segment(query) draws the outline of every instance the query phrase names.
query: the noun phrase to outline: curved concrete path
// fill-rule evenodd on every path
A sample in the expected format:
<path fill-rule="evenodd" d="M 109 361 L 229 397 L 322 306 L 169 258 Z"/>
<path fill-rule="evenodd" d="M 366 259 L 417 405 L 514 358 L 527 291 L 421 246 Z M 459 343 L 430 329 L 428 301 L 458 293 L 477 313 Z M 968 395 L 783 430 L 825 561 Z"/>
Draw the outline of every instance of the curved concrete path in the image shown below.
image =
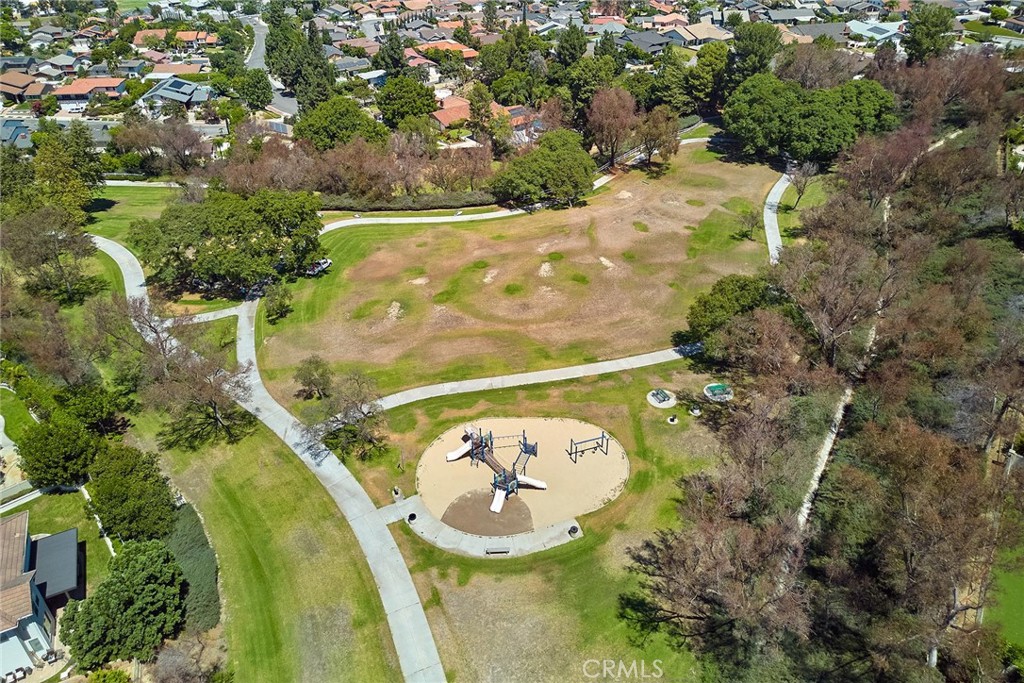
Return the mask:
<path fill-rule="evenodd" d="M 446 679 L 431 631 L 406 563 L 387 527 L 384 517 L 349 471 L 323 444 L 309 438 L 306 428 L 270 396 L 261 380 L 255 364 L 255 319 L 258 301 L 251 301 L 229 310 L 239 315 L 237 342 L 238 361 L 243 365 L 250 361 L 246 375 L 250 395 L 239 402 L 278 436 L 310 469 L 334 500 L 352 528 L 369 565 L 380 594 L 404 679 L 408 681 L 432 683 Z M 94 236 L 97 247 L 112 258 L 122 271 L 127 295 L 149 301 L 142 268 L 135 256 L 126 248 L 111 240 Z"/>
<path fill-rule="evenodd" d="M 782 197 L 791 184 L 791 179 L 789 175 L 784 173 L 772 187 L 765 201 L 763 212 L 763 221 L 770 262 L 773 265 L 777 264 L 783 247 L 778 222 L 778 211 Z"/>

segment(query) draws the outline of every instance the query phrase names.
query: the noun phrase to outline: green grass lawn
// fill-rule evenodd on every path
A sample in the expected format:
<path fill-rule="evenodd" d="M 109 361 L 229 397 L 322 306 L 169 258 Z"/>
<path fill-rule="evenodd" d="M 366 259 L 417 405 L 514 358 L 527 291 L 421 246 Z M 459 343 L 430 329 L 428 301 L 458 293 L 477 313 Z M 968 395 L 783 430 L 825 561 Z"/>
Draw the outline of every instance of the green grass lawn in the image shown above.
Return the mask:
<path fill-rule="evenodd" d="M 150 0 L 117 0 L 117 5 L 120 11 L 135 9 L 144 9 L 148 8 Z"/>
<path fill-rule="evenodd" d="M 800 216 L 804 210 L 825 204 L 829 196 L 829 188 L 826 177 L 819 177 L 811 182 L 797 205 L 797 190 L 793 186 L 788 187 L 780 201 L 778 213 L 778 224 L 784 243 L 789 243 L 800 236 L 801 221 Z"/>
<path fill-rule="evenodd" d="M 237 680 L 251 683 L 311 680 L 394 681 L 400 677 L 386 619 L 372 575 L 353 534 L 331 498 L 300 460 L 263 426 L 236 444 L 214 444 L 196 451 L 160 450 L 173 481 L 199 510 L 219 559 L 229 661 Z M 154 438 L 160 420 L 150 413 L 137 416 L 131 435 L 139 446 L 158 451 Z"/>
<path fill-rule="evenodd" d="M 128 230 L 133 222 L 139 219 L 153 219 L 158 217 L 170 199 L 177 194 L 177 190 L 172 188 L 132 186 L 128 187 L 106 187 L 90 207 L 91 222 L 86 225 L 86 230 L 124 244 Z"/>
<path fill-rule="evenodd" d="M 1001 626 L 1002 635 L 1008 641 L 1024 647 L 1024 609 L 1020 609 L 1024 602 L 1024 571 L 997 573 L 997 593 L 999 604 L 987 610 L 986 615 Z"/>
<path fill-rule="evenodd" d="M 687 132 L 679 137 L 683 140 L 710 137 L 721 132 L 721 129 L 713 124 L 705 123 Z"/>
<path fill-rule="evenodd" d="M 1007 36 L 1011 37 L 1022 38 L 1021 34 L 1015 32 L 995 24 L 986 24 L 979 20 L 974 20 L 963 23 L 965 30 L 977 33 L 988 33 L 992 35 Z"/>
<path fill-rule="evenodd" d="M 460 212 L 464 215 L 475 215 L 495 211 L 502 208 L 496 205 L 477 206 L 460 209 L 448 209 L 413 211 L 386 211 L 364 212 L 343 211 L 327 210 L 322 212 L 322 219 L 325 224 L 336 221 L 353 218 L 358 212 L 361 218 L 388 217 L 414 217 L 435 216 L 450 217 Z"/>
<path fill-rule="evenodd" d="M 8 437 L 16 443 L 20 440 L 24 430 L 35 422 L 23 401 L 11 390 L 4 388 L 0 390 L 0 411 L 5 421 L 4 430 Z"/>
<path fill-rule="evenodd" d="M 93 590 L 108 574 L 108 565 L 111 555 L 104 541 L 100 538 L 98 528 L 94 519 L 85 513 L 85 499 L 79 491 L 69 493 L 47 494 L 5 513 L 4 517 L 23 511 L 29 511 L 29 534 L 54 534 L 73 527 L 78 528 L 78 540 L 86 543 L 86 556 L 87 590 Z"/>
<path fill-rule="evenodd" d="M 234 369 L 237 364 L 237 349 L 236 342 L 237 320 L 236 315 L 221 319 L 197 324 L 196 327 L 200 329 L 204 341 L 220 351 L 226 354 L 225 369 Z"/>

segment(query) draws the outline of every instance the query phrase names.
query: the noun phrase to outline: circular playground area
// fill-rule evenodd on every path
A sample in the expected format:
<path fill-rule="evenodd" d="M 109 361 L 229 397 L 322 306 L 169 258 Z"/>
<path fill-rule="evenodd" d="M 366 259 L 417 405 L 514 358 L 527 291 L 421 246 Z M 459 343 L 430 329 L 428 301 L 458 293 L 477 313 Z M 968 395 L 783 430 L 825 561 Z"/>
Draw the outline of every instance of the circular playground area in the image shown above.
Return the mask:
<path fill-rule="evenodd" d="M 562 418 L 482 418 L 453 428 L 443 433 L 427 447 L 417 466 L 417 490 L 425 507 L 445 524 L 468 533 L 484 536 L 507 536 L 547 527 L 599 509 L 613 500 L 622 492 L 629 474 L 629 463 L 623 447 L 600 428 L 582 421 Z"/>

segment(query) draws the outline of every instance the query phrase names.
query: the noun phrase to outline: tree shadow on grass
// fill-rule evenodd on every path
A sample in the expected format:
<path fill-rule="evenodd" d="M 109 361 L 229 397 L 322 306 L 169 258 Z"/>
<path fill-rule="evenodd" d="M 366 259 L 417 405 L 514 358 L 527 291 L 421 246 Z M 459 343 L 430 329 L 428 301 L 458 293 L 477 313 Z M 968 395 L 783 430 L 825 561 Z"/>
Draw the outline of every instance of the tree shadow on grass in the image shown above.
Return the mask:
<path fill-rule="evenodd" d="M 85 210 L 90 214 L 108 211 L 114 207 L 117 203 L 116 201 L 106 198 L 98 197 L 93 199 L 85 206 Z"/>
<path fill-rule="evenodd" d="M 210 420 L 198 419 L 194 413 L 189 412 L 168 422 L 157 434 L 157 440 L 161 447 L 167 449 L 178 448 L 193 451 L 205 445 L 217 442 L 222 439 L 228 443 L 235 443 L 255 432 L 258 422 L 255 416 L 240 408 L 234 408 L 224 412 L 222 425 Z"/>

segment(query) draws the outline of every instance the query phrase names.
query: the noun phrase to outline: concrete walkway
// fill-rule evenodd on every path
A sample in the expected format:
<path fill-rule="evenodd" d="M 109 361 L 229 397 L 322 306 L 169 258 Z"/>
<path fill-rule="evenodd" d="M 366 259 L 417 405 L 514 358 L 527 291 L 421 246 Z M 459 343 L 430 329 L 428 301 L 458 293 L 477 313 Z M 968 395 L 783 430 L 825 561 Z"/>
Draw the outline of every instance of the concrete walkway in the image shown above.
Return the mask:
<path fill-rule="evenodd" d="M 694 355 L 699 352 L 699 347 L 691 345 L 690 347 L 679 347 L 623 358 L 561 368 L 437 384 L 410 389 L 383 397 L 379 403 L 381 409 L 386 410 L 422 400 L 444 396 L 535 384 L 562 381 L 617 372 L 656 365 Z"/>
<path fill-rule="evenodd" d="M 779 179 L 770 190 L 765 202 L 763 213 L 763 220 L 769 255 L 770 264 L 777 264 L 783 247 L 778 222 L 778 211 L 783 195 L 791 184 L 791 180 L 788 174 L 782 174 Z"/>
<path fill-rule="evenodd" d="M 240 316 L 237 331 L 237 358 L 242 366 L 251 361 L 246 376 L 250 395 L 238 403 L 251 412 L 283 441 L 307 465 L 334 500 L 348 521 L 366 558 L 379 590 L 404 679 L 408 681 L 432 683 L 446 679 L 431 631 L 407 566 L 380 513 L 364 490 L 347 469 L 323 444 L 310 439 L 304 426 L 270 396 L 262 382 L 255 364 L 255 319 L 258 301 L 250 301 L 233 309 Z M 116 261 L 122 272 L 127 295 L 150 302 L 141 265 L 130 251 L 113 241 L 94 236 L 97 247 Z"/>
<path fill-rule="evenodd" d="M 449 552 L 470 557 L 483 558 L 518 557 L 549 549 L 582 538 L 583 534 L 581 526 L 574 518 L 533 531 L 507 536 L 481 536 L 467 533 L 451 527 L 435 517 L 425 506 L 416 494 L 379 510 L 388 524 L 404 520 L 415 533 L 429 543 Z M 573 526 L 578 530 L 574 536 L 568 533 Z M 409 521 L 410 514 L 416 514 L 415 520 Z"/>
<path fill-rule="evenodd" d="M 44 494 L 40 489 L 35 489 L 28 493 L 17 498 L 0 505 L 0 514 L 5 514 L 11 510 L 16 508 L 38 498 Z"/>

